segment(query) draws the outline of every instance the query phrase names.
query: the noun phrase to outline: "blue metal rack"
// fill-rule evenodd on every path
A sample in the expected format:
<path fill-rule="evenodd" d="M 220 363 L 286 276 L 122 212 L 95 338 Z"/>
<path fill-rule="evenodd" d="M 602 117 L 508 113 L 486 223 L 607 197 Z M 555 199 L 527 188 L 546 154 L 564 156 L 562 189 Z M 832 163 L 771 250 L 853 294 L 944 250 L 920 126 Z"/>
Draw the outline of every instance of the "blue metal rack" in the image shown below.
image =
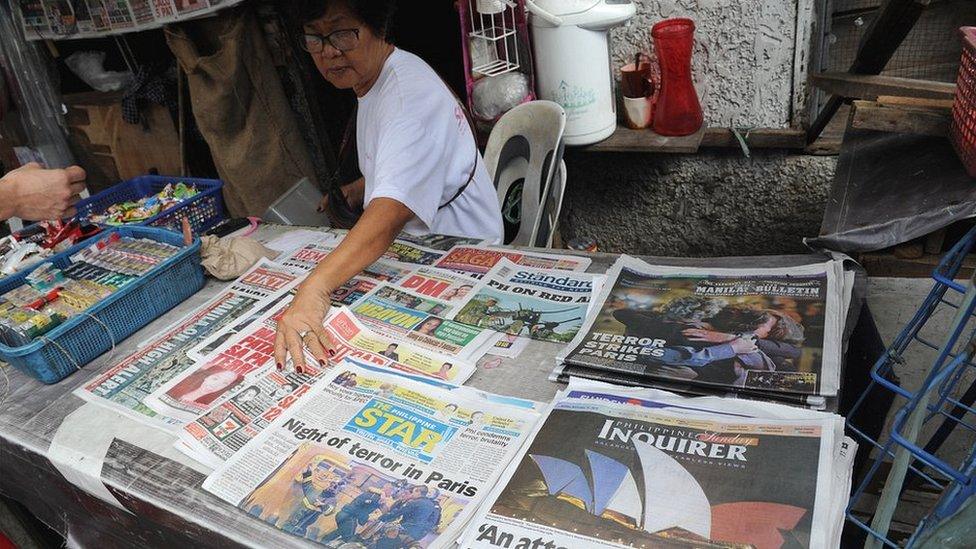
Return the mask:
<path fill-rule="evenodd" d="M 976 447 L 962 463 L 952 464 L 939 456 L 939 451 L 950 437 L 976 433 L 976 381 L 963 391 L 976 369 L 973 359 L 976 354 L 976 330 L 970 322 L 976 313 L 976 285 L 972 279 L 967 286 L 955 281 L 966 257 L 976 243 L 976 226 L 947 253 L 933 273 L 934 286 L 911 320 L 872 368 L 870 384 L 854 405 L 848 417 L 855 418 L 870 394 L 878 395 L 878 389 L 894 393 L 897 408 L 889 435 L 876 440 L 848 421 L 848 430 L 858 441 L 862 452 L 876 452 L 873 461 L 853 492 L 847 510 L 847 520 L 868 533 L 866 547 L 899 547 L 889 536 L 890 522 L 900 495 L 908 484 L 921 483 L 934 487 L 941 492 L 940 498 L 903 546 L 910 547 L 976 494 Z M 919 345 L 935 352 L 936 357 L 923 383 L 914 391 L 901 387 L 894 381 L 908 351 Z M 919 334 L 936 312 L 947 308 L 953 311 L 955 318 L 943 342 L 935 342 Z M 853 511 L 869 486 L 882 480 L 886 483 L 872 520 L 861 520 Z M 940 423 L 923 447 L 918 443 L 922 428 L 929 423 Z M 890 461 L 892 465 L 885 479 L 878 478 L 884 461 Z"/>

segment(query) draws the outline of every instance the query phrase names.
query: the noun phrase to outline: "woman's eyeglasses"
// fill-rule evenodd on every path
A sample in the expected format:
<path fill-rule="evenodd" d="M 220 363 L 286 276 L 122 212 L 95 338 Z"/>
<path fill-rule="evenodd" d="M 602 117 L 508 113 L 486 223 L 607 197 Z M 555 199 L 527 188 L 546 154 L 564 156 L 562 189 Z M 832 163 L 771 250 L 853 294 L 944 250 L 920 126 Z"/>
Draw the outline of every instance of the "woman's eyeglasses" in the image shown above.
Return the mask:
<path fill-rule="evenodd" d="M 304 33 L 301 43 L 302 48 L 306 51 L 313 54 L 321 53 L 327 43 L 340 52 L 345 52 L 354 49 L 359 44 L 359 29 L 345 29 L 335 31 L 327 35 L 322 35 L 310 33 Z"/>

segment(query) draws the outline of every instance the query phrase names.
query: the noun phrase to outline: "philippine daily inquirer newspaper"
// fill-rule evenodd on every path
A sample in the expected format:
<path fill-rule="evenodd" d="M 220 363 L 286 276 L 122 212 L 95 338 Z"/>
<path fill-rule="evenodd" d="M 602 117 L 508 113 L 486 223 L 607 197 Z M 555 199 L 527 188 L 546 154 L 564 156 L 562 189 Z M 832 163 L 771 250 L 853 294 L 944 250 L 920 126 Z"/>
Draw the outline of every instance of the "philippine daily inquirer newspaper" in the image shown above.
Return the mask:
<path fill-rule="evenodd" d="M 785 539 L 795 547 L 829 548 L 839 546 L 856 444 L 844 435 L 842 417 L 767 403 L 748 402 L 711 397 L 685 398 L 652 389 L 625 388 L 601 383 L 574 380 L 553 401 L 529 441 L 503 475 L 463 534 L 462 548 L 533 547 L 564 548 L 685 547 L 781 547 Z"/>

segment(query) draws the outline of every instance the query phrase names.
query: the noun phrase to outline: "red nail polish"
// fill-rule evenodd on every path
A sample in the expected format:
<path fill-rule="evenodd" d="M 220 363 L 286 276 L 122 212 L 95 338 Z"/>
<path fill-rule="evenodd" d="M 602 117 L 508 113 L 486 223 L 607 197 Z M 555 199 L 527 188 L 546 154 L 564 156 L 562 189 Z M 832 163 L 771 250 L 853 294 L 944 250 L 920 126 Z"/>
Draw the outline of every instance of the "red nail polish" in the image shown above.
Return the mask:
<path fill-rule="evenodd" d="M 327 361 L 323 360 L 320 359 L 319 362 L 322 367 L 326 367 L 327 365 Z"/>
<path fill-rule="evenodd" d="M 331 349 L 329 349 L 328 352 L 329 356 L 335 356 L 335 351 Z"/>
<path fill-rule="evenodd" d="M 283 366 L 282 363 L 278 362 L 277 361 L 276 366 L 278 371 L 282 371 L 283 370 Z"/>

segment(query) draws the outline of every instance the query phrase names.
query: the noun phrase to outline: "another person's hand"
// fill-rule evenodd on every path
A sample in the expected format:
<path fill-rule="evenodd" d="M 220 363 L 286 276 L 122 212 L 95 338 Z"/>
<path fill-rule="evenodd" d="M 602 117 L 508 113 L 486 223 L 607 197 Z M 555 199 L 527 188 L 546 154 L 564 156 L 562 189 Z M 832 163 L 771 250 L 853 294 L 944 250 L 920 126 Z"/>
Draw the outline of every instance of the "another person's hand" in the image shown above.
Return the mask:
<path fill-rule="evenodd" d="M 310 277 L 302 284 L 287 311 L 282 315 L 277 324 L 277 332 L 275 340 L 275 355 L 276 365 L 279 370 L 283 369 L 289 355 L 297 372 L 301 373 L 307 368 L 303 351 L 306 345 L 322 367 L 327 365 L 334 346 L 323 327 L 323 321 L 331 306 L 330 289 L 317 285 L 315 279 Z"/>
<path fill-rule="evenodd" d="M 363 206 L 365 191 L 365 180 L 361 177 L 355 181 L 342 186 L 340 189 L 348 204 L 354 208 Z M 328 212 L 329 196 L 327 193 L 321 200 L 317 208 L 317 212 Z"/>
<path fill-rule="evenodd" d="M 52 220 L 73 216 L 76 212 L 74 206 L 80 199 L 80 193 L 84 191 L 86 174 L 84 170 L 76 165 L 63 169 L 45 169 L 36 163 L 29 163 L 6 174 L 0 181 L 0 191 L 6 204 L 0 205 L 6 217 L 18 217 L 29 220 Z"/>

